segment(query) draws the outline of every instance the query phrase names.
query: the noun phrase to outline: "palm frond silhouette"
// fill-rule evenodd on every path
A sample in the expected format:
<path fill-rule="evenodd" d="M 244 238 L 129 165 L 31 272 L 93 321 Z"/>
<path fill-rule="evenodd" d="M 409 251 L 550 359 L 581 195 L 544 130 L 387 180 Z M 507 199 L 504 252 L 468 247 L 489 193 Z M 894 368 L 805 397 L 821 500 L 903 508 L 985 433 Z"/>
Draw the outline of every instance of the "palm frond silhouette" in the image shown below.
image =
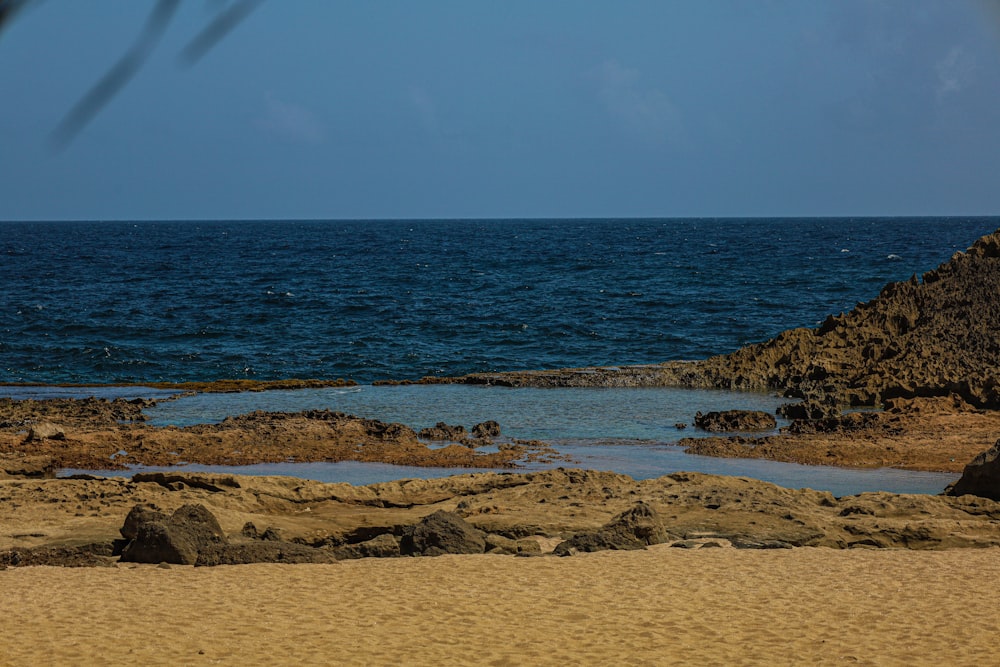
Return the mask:
<path fill-rule="evenodd" d="M 71 108 L 51 133 L 52 146 L 59 151 L 69 145 L 75 138 L 128 83 L 142 67 L 161 39 L 180 5 L 180 0 L 156 0 L 139 34 L 133 43 L 119 59 Z M 214 48 L 261 4 L 264 0 L 235 0 L 224 3 L 204 28 L 185 46 L 180 55 L 181 62 L 188 65 L 195 64 Z M 9 27 L 14 18 L 30 4 L 39 4 L 45 0 L 0 0 L 0 34 Z"/>

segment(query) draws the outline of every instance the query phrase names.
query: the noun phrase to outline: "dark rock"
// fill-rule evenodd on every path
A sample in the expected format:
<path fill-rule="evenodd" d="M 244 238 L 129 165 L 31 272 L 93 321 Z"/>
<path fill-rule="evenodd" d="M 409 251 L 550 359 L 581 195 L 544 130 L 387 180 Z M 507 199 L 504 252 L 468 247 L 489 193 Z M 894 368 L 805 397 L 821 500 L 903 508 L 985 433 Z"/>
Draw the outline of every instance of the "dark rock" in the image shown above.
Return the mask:
<path fill-rule="evenodd" d="M 283 541 L 282 536 L 281 538 L 280 530 L 273 527 L 269 527 L 260 535 L 260 539 L 264 541 Z"/>
<path fill-rule="evenodd" d="M 291 564 L 314 563 L 330 563 L 335 561 L 333 554 L 327 551 L 300 544 L 286 542 L 257 540 L 248 542 L 220 544 L 206 549 L 199 553 L 194 565 L 199 566 L 232 565 L 259 563 L 280 563 Z"/>
<path fill-rule="evenodd" d="M 200 553 L 216 548 L 227 543 L 227 539 L 214 516 L 203 505 L 183 505 L 167 520 L 158 519 L 155 515 L 148 515 L 148 520 L 138 520 L 151 508 L 133 509 L 129 515 L 138 514 L 128 526 L 123 525 L 122 532 L 136 533 L 131 542 L 122 552 L 121 561 L 126 562 L 157 563 L 164 562 L 191 565 L 197 561 Z"/>
<path fill-rule="evenodd" d="M 777 425 L 774 416 L 762 411 L 736 410 L 710 412 L 706 414 L 699 412 L 695 415 L 694 423 L 699 428 L 711 432 L 757 431 L 774 429 Z"/>
<path fill-rule="evenodd" d="M 169 518 L 167 515 L 159 511 L 155 506 L 151 505 L 137 504 L 130 511 L 126 517 L 123 525 L 120 529 L 121 536 L 128 540 L 133 540 L 137 537 L 139 526 L 144 523 L 153 522 L 165 523 Z"/>
<path fill-rule="evenodd" d="M 730 540 L 733 547 L 740 549 L 792 549 L 794 545 L 784 541 L 771 539 L 757 540 L 745 537 L 735 537 Z"/>
<path fill-rule="evenodd" d="M 590 552 L 604 550 L 627 550 L 642 549 L 649 545 L 658 544 L 668 541 L 671 537 L 655 509 L 643 502 L 638 502 L 634 507 L 619 515 L 596 532 L 580 534 L 557 545 L 554 551 L 556 555 L 565 556 L 577 552 Z"/>
<path fill-rule="evenodd" d="M 443 422 L 438 422 L 434 427 L 426 428 L 419 431 L 417 435 L 422 439 L 436 441 L 462 441 L 468 437 L 465 427 L 460 425 L 449 425 Z"/>
<path fill-rule="evenodd" d="M 355 544 L 346 545 L 337 548 L 332 551 L 333 556 L 338 560 L 365 558 L 372 557 L 377 558 L 396 557 L 400 555 L 399 541 L 390 533 L 384 533 L 369 540 Z"/>
<path fill-rule="evenodd" d="M 490 420 L 474 425 L 472 429 L 472 433 L 473 437 L 481 439 L 484 438 L 494 438 L 501 435 L 501 428 L 498 422 L 491 420 Z"/>
<path fill-rule="evenodd" d="M 480 554 L 485 552 L 485 541 L 483 533 L 454 513 L 439 510 L 423 519 L 418 525 L 406 527 L 400 541 L 400 554 L 407 555 L 433 556 L 447 554 Z"/>
<path fill-rule="evenodd" d="M 802 402 L 785 404 L 778 407 L 777 412 L 778 415 L 790 420 L 816 420 L 837 417 L 840 412 L 836 405 L 823 401 L 807 400 Z"/>
<path fill-rule="evenodd" d="M 978 455 L 975 459 L 966 466 L 960 479 L 945 490 L 945 495 L 958 496 L 969 494 L 1000 501 L 1000 439 L 992 447 Z"/>
<path fill-rule="evenodd" d="M 81 567 L 108 567 L 113 565 L 112 554 L 112 547 L 110 543 L 95 543 L 86 545 L 67 547 L 48 547 L 20 548 L 0 553 L 0 570 L 7 567 L 42 566 Z"/>

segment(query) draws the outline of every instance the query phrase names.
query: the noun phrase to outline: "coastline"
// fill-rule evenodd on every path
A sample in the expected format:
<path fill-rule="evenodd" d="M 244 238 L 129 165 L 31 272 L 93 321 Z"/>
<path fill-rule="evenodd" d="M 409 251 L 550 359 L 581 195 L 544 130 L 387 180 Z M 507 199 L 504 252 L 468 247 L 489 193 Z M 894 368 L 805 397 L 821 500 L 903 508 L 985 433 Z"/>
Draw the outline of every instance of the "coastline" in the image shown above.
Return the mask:
<path fill-rule="evenodd" d="M 508 386 L 656 386 L 770 388 L 800 401 L 780 409 L 792 421 L 775 436 L 725 435 L 684 442 L 690 452 L 722 457 L 761 458 L 810 464 L 959 471 L 990 446 L 1000 425 L 992 376 L 995 348 L 953 349 L 972 340 L 941 332 L 956 329 L 955 309 L 965 310 L 960 322 L 983 316 L 969 331 L 986 330 L 1000 312 L 988 298 L 1000 276 L 1000 234 L 987 235 L 920 280 L 887 285 L 877 298 L 812 330 L 790 330 L 772 340 L 700 362 L 669 362 L 657 365 L 471 375 L 460 378 L 427 378 L 426 383 L 499 383 Z M 500 477 L 468 476 L 403 483 L 388 505 L 420 509 L 407 517 L 379 519 L 351 510 L 399 537 L 400 525 L 416 525 L 430 510 L 427 495 L 470 520 L 479 529 L 516 537 L 534 534 L 567 540 L 583 530 L 595 530 L 630 505 L 613 501 L 618 490 L 634 504 L 650 488 L 662 489 L 643 500 L 669 517 L 669 532 L 682 540 L 706 533 L 727 540 L 800 546 L 934 548 L 1000 545 L 990 526 L 997 509 L 986 499 L 886 495 L 871 507 L 848 500 L 736 478 L 748 487 L 738 494 L 726 486 L 730 479 L 681 473 L 639 483 L 629 477 L 561 470 Z M 284 461 L 372 461 L 432 466 L 514 468 L 519 460 L 559 455 L 539 442 L 502 443 L 492 452 L 499 429 L 482 423 L 469 433 L 444 424 L 417 433 L 409 427 L 317 409 L 295 413 L 255 412 L 186 428 L 143 425 L 146 399 L 21 401 L 4 400 L 0 447 L 15 478 L 50 477 L 55 468 L 125 469 L 128 465 L 171 465 L 183 461 L 222 466 Z M 100 525 L 98 542 L 113 540 L 114 525 L 86 519 L 116 508 L 110 522 L 120 522 L 131 506 L 146 503 L 176 509 L 178 495 L 144 501 L 135 489 L 158 485 L 208 504 L 234 495 L 226 490 L 265 487 L 275 499 L 288 494 L 282 478 L 267 478 L 153 474 L 123 483 L 114 479 L 15 481 L 0 482 L 11 498 L 31 488 L 8 521 L 20 521 L 41 507 L 37 520 L 46 525 Z M 490 501 L 510 487 L 529 489 L 567 475 L 559 500 L 570 503 L 572 522 L 545 493 L 502 506 L 488 502 L 474 511 L 476 494 L 488 493 Z M 82 534 L 34 531 L 27 524 L 9 536 L 8 548 L 82 545 Z M 319 533 L 339 544 L 355 540 L 337 534 L 336 523 L 294 536 L 298 542 L 314 546 Z M 69 492 L 80 498 L 119 498 L 88 509 L 80 502 L 74 518 L 59 515 Z M 381 486 L 335 486 L 337 498 L 382 494 Z M 219 391 L 267 389 L 268 385 L 223 382 L 213 385 Z M 710 487 L 692 500 L 677 492 L 685 483 Z M 269 387 L 329 386 L 320 381 L 281 381 Z M 747 497 L 769 497 L 746 519 Z M 845 407 L 877 404 L 885 410 L 853 413 Z M 961 523 L 962 532 L 930 526 L 937 521 Z M 518 516 L 518 524 L 496 524 L 497 516 Z M 290 508 L 263 513 L 287 521 Z M 296 490 L 323 488 L 299 479 Z M 965 292 L 971 281 L 980 285 L 973 299 Z M 526 506 L 536 510 L 544 502 L 539 515 L 522 516 Z M 91 491 L 71 491 L 81 484 L 95 485 Z M 598 478 L 606 480 L 600 493 L 593 488 Z M 889 516 L 905 524 L 889 527 Z M 34 457 L 36 468 L 20 463 Z M 964 372 L 964 384 L 952 380 Z"/>

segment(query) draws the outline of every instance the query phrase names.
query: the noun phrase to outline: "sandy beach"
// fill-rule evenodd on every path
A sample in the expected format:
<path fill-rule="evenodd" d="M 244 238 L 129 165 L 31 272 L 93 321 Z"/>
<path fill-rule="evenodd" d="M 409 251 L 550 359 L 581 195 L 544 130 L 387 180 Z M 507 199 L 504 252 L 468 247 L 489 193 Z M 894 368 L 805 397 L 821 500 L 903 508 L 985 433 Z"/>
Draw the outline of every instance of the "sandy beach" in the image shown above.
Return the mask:
<path fill-rule="evenodd" d="M 644 551 L 583 554 L 573 558 L 519 558 L 507 556 L 450 556 L 416 559 L 365 559 L 329 565 L 256 565 L 207 568 L 120 564 L 112 568 L 15 568 L 0 572 L 4 614 L 0 615 L 1 664 L 272 664 L 419 665 L 444 664 L 746 664 L 995 665 L 994 638 L 1000 624 L 1000 603 L 988 587 L 975 584 L 1000 577 L 1000 559 L 995 549 L 924 552 L 814 549 L 747 551 L 723 548 L 692 551 L 658 546 Z"/>

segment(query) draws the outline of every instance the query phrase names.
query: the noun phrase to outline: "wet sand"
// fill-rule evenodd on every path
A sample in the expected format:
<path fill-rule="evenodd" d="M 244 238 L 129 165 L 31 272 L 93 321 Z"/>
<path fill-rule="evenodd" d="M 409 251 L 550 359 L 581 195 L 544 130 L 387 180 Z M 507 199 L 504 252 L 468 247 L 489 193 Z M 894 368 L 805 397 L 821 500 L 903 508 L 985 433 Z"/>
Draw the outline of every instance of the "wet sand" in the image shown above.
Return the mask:
<path fill-rule="evenodd" d="M 995 637 L 1000 625 L 1000 602 L 987 584 L 1000 576 L 1000 553 L 996 549 L 936 551 L 841 551 L 819 548 L 772 551 L 744 551 L 724 548 L 690 551 L 660 546 L 637 552 L 603 552 L 572 557 L 449 556 L 417 559 L 368 559 L 328 565 L 258 565 L 205 568 L 118 565 L 113 568 L 15 568 L 0 572 L 4 614 L 0 614 L 1 664 L 434 664 L 755 664 L 974 665 L 995 664 Z"/>

